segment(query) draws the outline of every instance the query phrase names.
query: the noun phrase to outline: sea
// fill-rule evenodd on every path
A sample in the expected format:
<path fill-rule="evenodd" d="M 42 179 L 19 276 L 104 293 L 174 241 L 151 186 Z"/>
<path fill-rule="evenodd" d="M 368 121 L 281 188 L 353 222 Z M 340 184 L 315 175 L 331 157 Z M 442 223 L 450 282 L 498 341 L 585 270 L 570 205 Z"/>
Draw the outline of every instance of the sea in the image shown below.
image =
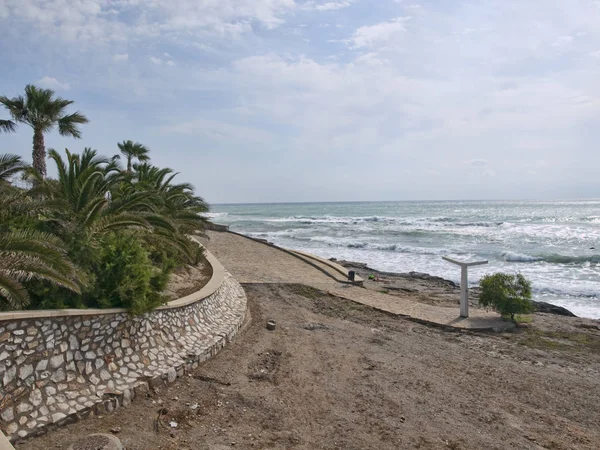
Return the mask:
<path fill-rule="evenodd" d="M 521 273 L 532 282 L 534 299 L 565 307 L 580 317 L 600 319 L 600 200 L 575 201 L 439 201 L 244 204 L 213 205 L 209 215 L 215 223 L 230 225 L 230 229 L 253 237 L 266 239 L 280 246 L 305 251 L 324 257 L 363 262 L 378 270 L 403 273 L 413 271 L 426 273 L 459 282 L 460 268 L 442 259 L 446 256 L 463 261 L 487 260 L 489 264 L 469 268 L 469 284 L 475 286 L 483 275 L 498 272 Z"/>

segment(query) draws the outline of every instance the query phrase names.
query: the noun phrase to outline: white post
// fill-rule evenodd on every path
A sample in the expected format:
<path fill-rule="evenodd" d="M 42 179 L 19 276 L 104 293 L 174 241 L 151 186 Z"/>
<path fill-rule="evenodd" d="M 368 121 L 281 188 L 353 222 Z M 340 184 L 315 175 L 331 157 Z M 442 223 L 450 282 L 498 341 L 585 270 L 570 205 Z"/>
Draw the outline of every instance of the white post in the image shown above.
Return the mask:
<path fill-rule="evenodd" d="M 468 266 L 462 265 L 461 268 L 461 284 L 460 282 L 461 292 L 460 315 L 462 317 L 469 317 L 468 288 Z"/>
<path fill-rule="evenodd" d="M 471 266 L 487 264 L 489 261 L 463 262 L 459 261 L 446 257 L 441 257 L 445 260 L 461 267 L 461 281 L 460 285 L 461 289 L 460 316 L 465 318 L 469 317 L 468 289 L 468 267 Z"/>

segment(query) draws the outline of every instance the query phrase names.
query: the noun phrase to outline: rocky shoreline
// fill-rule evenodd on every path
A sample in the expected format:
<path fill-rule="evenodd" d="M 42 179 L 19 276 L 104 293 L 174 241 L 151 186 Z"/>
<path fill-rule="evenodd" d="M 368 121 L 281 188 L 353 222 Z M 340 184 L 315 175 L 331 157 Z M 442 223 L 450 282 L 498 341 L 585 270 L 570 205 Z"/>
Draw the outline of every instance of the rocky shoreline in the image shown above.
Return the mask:
<path fill-rule="evenodd" d="M 459 304 L 460 292 L 460 286 L 453 281 L 424 273 L 416 272 L 400 273 L 380 271 L 370 267 L 365 263 L 353 261 L 339 260 L 335 258 L 329 259 L 347 268 L 354 271 L 365 280 L 365 287 L 392 295 L 408 295 L 415 300 L 425 303 L 440 306 L 454 306 Z M 566 308 L 545 302 L 533 301 L 537 312 L 572 317 L 578 317 Z M 479 288 L 475 287 L 469 290 L 469 303 L 471 308 L 480 308 L 477 301 L 479 294 Z M 369 281 L 369 275 L 373 275 L 375 279 Z"/>

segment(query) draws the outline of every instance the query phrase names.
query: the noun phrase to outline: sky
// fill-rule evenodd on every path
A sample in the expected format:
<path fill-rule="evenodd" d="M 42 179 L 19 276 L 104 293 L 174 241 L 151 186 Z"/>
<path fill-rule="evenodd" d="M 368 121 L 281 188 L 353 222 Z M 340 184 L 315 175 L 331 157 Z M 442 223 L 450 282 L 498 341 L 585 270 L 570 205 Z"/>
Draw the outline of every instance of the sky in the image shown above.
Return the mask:
<path fill-rule="evenodd" d="M 198 193 L 211 203 L 250 202 L 494 199 L 559 199 L 600 198 L 600 1 L 596 0 L 321 0 L 0 0 L 0 95 L 15 96 L 29 83 L 55 90 L 58 95 L 77 101 L 73 107 L 89 116 L 81 140 L 60 137 L 56 131 L 46 136 L 46 146 L 78 152 L 89 146 L 108 156 L 117 153 L 117 142 L 130 139 L 149 146 L 153 163 L 180 171 L 179 180 L 193 183 Z M 22 124 L 17 133 L 0 135 L 0 153 L 16 153 L 31 161 L 31 130 Z"/>

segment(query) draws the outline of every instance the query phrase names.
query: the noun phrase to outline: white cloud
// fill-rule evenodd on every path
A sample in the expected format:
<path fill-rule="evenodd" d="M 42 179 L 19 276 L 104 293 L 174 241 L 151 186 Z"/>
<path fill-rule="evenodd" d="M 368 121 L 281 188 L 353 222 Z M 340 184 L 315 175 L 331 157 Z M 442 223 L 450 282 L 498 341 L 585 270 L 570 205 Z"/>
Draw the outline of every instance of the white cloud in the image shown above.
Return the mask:
<path fill-rule="evenodd" d="M 272 139 L 273 136 L 269 133 L 258 128 L 228 122 L 224 120 L 220 121 L 201 118 L 177 124 L 163 127 L 162 131 L 167 134 L 181 134 L 195 136 L 204 136 L 212 140 L 221 141 L 232 140 L 238 142 L 265 143 Z"/>
<path fill-rule="evenodd" d="M 69 83 L 60 83 L 57 79 L 53 77 L 46 76 L 36 82 L 41 87 L 54 90 L 66 90 L 70 89 Z"/>
<path fill-rule="evenodd" d="M 9 19 L 0 19 L 0 27 L 27 37 L 32 50 L 56 38 L 67 44 L 64 59 L 65 73 L 58 72 L 49 52 L 40 52 L 38 73 L 47 73 L 102 94 L 134 97 L 151 119 L 166 117 L 175 124 L 162 128 L 165 138 L 184 143 L 179 147 L 190 154 L 199 146 L 229 151 L 228 156 L 248 155 L 248 161 L 256 161 L 256 178 L 271 176 L 260 168 L 269 164 L 245 144 L 262 144 L 284 170 L 299 171 L 317 156 L 326 168 L 343 161 L 343 173 L 350 179 L 365 178 L 365 186 L 384 188 L 400 197 L 417 186 L 446 195 L 445 185 L 473 178 L 482 183 L 494 183 L 488 190 L 504 197 L 525 194 L 528 168 L 538 172 L 535 186 L 554 186 L 589 169 L 589 175 L 579 177 L 591 186 L 598 180 L 592 169 L 600 164 L 600 153 L 589 151 L 600 137 L 595 122 L 600 113 L 600 86 L 598 9 L 591 0 L 581 0 L 571 3 L 507 0 L 472 1 L 458 0 L 441 7 L 439 2 L 424 2 L 421 8 L 411 8 L 413 0 L 364 13 L 363 9 L 350 7 L 351 1 L 257 0 L 174 0 L 173 5 L 156 0 L 23 0 L 3 0 Z M 430 183 L 419 184 L 425 167 L 438 174 Z M 114 64 L 130 58 L 147 64 Z M 548 159 L 548 167 L 539 168 L 534 161 Z M 226 157 L 215 150 L 213 162 Z M 143 133 L 144 123 L 136 131 Z"/>
<path fill-rule="evenodd" d="M 194 36 L 214 35 L 221 36 L 234 36 L 251 31 L 253 22 L 270 30 L 284 23 L 286 15 L 296 8 L 295 0 L 212 0 L 200 2 L 196 0 L 149 1 L 143 0 L 49 0 L 42 2 L 35 0 L 4 0 L 0 14 L 0 18 L 5 17 L 12 21 L 13 26 L 18 23 L 22 23 L 52 38 L 58 37 L 70 41 L 77 41 L 79 45 L 100 44 L 110 42 L 124 42 L 136 37 L 153 37 L 164 35 L 173 38 L 179 35 Z"/>
<path fill-rule="evenodd" d="M 171 67 L 175 66 L 175 62 L 171 59 L 171 57 L 169 53 L 164 53 L 164 58 L 162 58 L 154 56 L 150 56 L 149 59 L 153 64 L 158 65 L 163 65 L 163 64 Z"/>
<path fill-rule="evenodd" d="M 314 9 L 321 11 L 331 11 L 340 9 L 345 8 L 351 6 L 354 2 L 354 0 L 340 0 L 336 1 L 328 1 L 324 3 L 314 5 Z"/>
<path fill-rule="evenodd" d="M 393 38 L 406 31 L 406 22 L 412 18 L 409 17 L 398 17 L 390 21 L 368 26 L 363 26 L 359 27 L 348 41 L 349 47 L 356 48 L 371 47 L 389 42 Z"/>
<path fill-rule="evenodd" d="M 555 47 L 560 48 L 565 48 L 571 46 L 574 40 L 573 36 L 566 35 L 568 36 L 561 36 L 556 39 L 551 46 Z"/>
<path fill-rule="evenodd" d="M 489 161 L 485 159 L 479 159 L 475 158 L 477 159 L 473 159 L 466 161 L 465 160 L 465 164 L 472 166 L 479 167 L 486 167 L 489 163 Z"/>

